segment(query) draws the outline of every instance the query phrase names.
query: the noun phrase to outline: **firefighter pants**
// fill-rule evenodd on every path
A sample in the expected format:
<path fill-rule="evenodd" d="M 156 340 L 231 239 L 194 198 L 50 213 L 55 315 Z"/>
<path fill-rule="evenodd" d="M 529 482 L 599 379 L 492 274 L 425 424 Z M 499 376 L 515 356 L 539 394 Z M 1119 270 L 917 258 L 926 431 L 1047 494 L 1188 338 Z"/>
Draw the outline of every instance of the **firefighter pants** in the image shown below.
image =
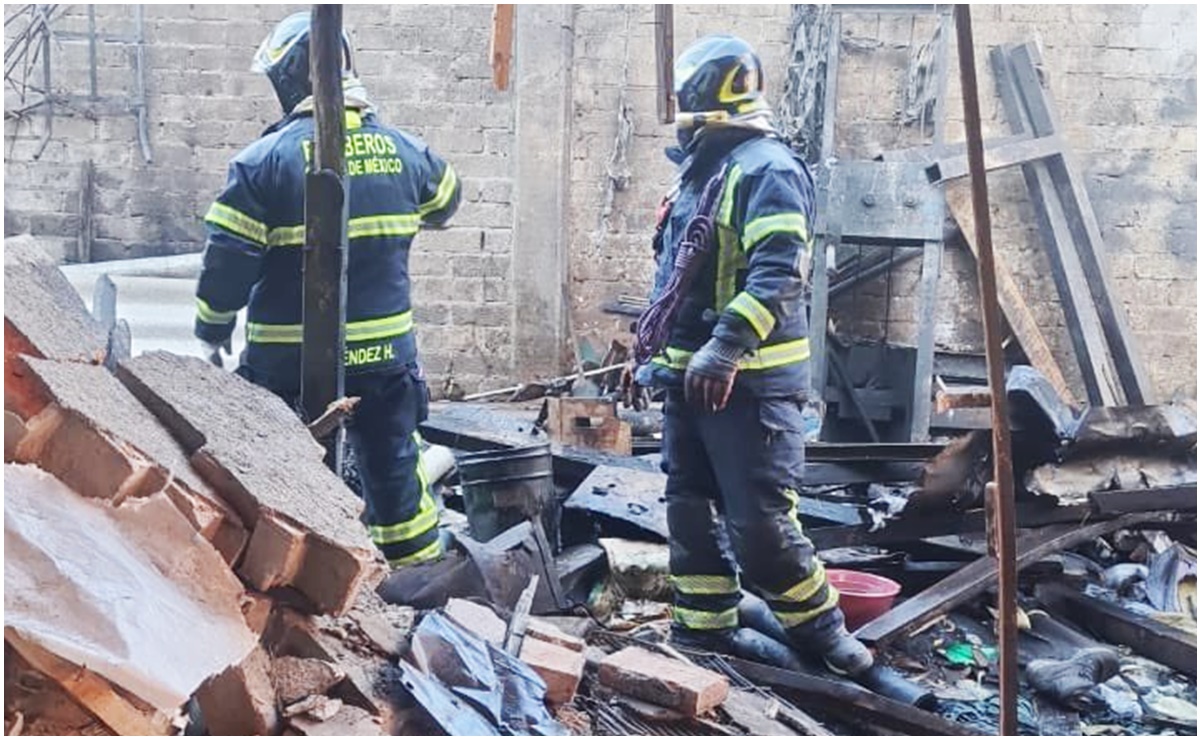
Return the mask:
<path fill-rule="evenodd" d="M 692 629 L 724 629 L 738 626 L 737 608 L 741 586 L 764 598 L 789 635 L 803 640 L 805 635 L 843 627 L 836 589 L 827 583 L 824 568 L 799 523 L 797 505 L 804 464 L 801 401 L 795 398 L 758 398 L 736 387 L 725 410 L 711 414 L 685 402 L 682 391 L 670 390 L 665 405 L 663 469 L 667 476 L 666 492 L 675 624 Z M 724 547 L 714 509 L 723 515 L 730 547 Z"/>
<path fill-rule="evenodd" d="M 419 366 L 414 364 L 395 372 L 346 375 L 345 394 L 361 398 L 347 427 L 347 438 L 355 453 L 365 506 L 365 520 L 372 540 L 392 566 L 402 566 L 435 558 L 441 555 L 438 524 L 439 513 L 421 462 L 418 426 L 428 415 L 428 391 Z M 298 394 L 275 391 L 296 409 Z M 237 372 L 254 383 L 254 373 L 243 365 Z"/>

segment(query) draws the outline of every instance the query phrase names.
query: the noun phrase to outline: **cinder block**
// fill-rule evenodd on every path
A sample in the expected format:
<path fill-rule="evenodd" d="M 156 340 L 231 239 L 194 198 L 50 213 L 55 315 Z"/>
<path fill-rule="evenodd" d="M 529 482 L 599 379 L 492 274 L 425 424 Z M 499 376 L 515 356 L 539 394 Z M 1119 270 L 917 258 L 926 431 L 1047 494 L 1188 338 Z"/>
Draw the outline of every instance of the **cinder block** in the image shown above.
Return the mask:
<path fill-rule="evenodd" d="M 528 664 L 547 684 L 546 701 L 555 706 L 566 704 L 574 697 L 585 667 L 585 658 L 583 654 L 559 645 L 532 638 L 527 635 L 522 644 L 520 655 L 521 660 Z"/>
<path fill-rule="evenodd" d="M 599 665 L 599 680 L 601 684 L 621 693 L 694 716 L 706 713 L 722 703 L 728 695 L 729 683 L 725 677 L 711 671 L 636 647 L 629 647 L 606 657 Z"/>

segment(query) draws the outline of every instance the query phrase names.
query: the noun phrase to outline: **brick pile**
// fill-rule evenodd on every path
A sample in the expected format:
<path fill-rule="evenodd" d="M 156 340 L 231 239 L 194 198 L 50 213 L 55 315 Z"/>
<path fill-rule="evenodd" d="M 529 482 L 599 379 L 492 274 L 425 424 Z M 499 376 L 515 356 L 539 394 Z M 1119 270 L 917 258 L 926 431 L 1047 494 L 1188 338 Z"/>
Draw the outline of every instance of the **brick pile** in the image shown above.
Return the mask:
<path fill-rule="evenodd" d="M 190 535 L 179 539 L 177 531 L 141 532 L 139 538 L 172 537 L 182 563 L 192 552 L 225 570 L 232 589 L 211 595 L 228 614 L 241 614 L 258 645 L 239 662 L 224 668 L 197 687 L 194 695 L 212 734 L 276 733 L 286 726 L 298 734 L 386 734 L 389 704 L 374 688 L 374 679 L 400 648 L 404 618 L 377 598 L 373 587 L 386 571 L 359 520 L 361 501 L 322 464 L 323 450 L 292 411 L 272 394 L 200 360 L 155 353 L 124 362 L 113 375 L 104 366 L 107 340 L 55 265 L 30 240 L 8 241 L 5 252 L 5 463 L 13 468 L 35 466 L 104 510 L 119 512 L 144 500 L 168 501 Z M 69 694 L 85 684 L 61 677 L 83 673 L 89 677 L 84 698 L 74 697 L 111 728 L 170 729 L 134 697 L 96 703 L 96 695 L 119 697 L 122 690 L 95 673 L 68 663 L 69 672 L 52 675 Z M 205 640 L 205 624 L 179 624 L 180 640 Z M 41 656 L 45 645 L 28 646 L 22 637 L 20 654 Z M 201 573 L 178 568 L 167 575 L 201 577 Z M 62 608 L 64 621 L 75 617 L 78 607 Z M 59 656 L 34 668 L 63 664 Z M 130 723 L 145 709 L 146 721 Z"/>

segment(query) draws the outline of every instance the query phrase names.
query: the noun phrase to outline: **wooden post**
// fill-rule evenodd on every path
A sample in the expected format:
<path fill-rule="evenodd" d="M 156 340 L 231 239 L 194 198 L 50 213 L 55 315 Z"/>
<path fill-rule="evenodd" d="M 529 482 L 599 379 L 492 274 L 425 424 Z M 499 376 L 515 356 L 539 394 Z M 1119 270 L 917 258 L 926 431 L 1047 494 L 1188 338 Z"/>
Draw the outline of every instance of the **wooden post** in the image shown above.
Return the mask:
<path fill-rule="evenodd" d="M 301 400 L 307 419 L 317 419 L 332 402 L 342 397 L 344 377 L 347 209 L 344 145 L 346 133 L 342 81 L 343 58 L 341 5 L 314 5 L 312 12 L 312 26 L 310 36 L 310 67 L 313 84 L 315 129 L 314 158 L 310 172 L 306 174 L 305 199 L 305 241 L 303 261 L 303 326 Z M 340 471 L 339 446 L 336 442 L 329 462 L 336 472 Z"/>
<path fill-rule="evenodd" d="M 978 250 L 977 267 L 980 290 L 989 384 L 991 394 L 994 476 L 987 489 L 994 554 L 998 562 L 998 595 L 1001 711 L 999 733 L 1005 736 L 1017 735 L 1017 715 L 1018 669 L 1017 660 L 1016 588 L 1017 574 L 1013 466 L 1006 393 L 1002 339 L 1003 328 L 998 296 L 980 118 L 974 47 L 969 5 L 959 4 L 955 8 L 956 29 L 974 220 Z"/>
<path fill-rule="evenodd" d="M 669 4 L 655 4 L 655 45 L 657 76 L 657 110 L 660 122 L 667 124 L 673 123 L 675 119 L 675 107 L 673 66 L 674 62 L 674 25 L 673 6 Z"/>
<path fill-rule="evenodd" d="M 498 90 L 507 90 L 509 86 L 510 66 L 511 66 L 514 28 L 514 12 L 515 6 L 511 4 L 495 4 L 494 9 L 490 56 L 492 62 L 494 87 Z"/>

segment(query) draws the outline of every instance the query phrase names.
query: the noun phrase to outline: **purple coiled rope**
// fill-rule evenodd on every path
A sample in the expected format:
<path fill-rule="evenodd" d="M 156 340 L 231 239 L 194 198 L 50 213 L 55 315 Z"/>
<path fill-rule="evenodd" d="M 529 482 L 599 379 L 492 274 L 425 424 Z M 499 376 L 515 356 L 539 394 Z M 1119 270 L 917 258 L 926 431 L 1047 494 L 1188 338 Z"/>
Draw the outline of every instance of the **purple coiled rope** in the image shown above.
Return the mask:
<path fill-rule="evenodd" d="M 646 364 L 661 351 L 668 339 L 671 327 L 695 274 L 712 245 L 715 206 L 727 170 L 728 164 L 709 180 L 704 187 L 696 213 L 688 223 L 677 250 L 671 275 L 659 298 L 653 302 L 638 320 L 636 328 L 635 361 L 640 365 Z"/>

